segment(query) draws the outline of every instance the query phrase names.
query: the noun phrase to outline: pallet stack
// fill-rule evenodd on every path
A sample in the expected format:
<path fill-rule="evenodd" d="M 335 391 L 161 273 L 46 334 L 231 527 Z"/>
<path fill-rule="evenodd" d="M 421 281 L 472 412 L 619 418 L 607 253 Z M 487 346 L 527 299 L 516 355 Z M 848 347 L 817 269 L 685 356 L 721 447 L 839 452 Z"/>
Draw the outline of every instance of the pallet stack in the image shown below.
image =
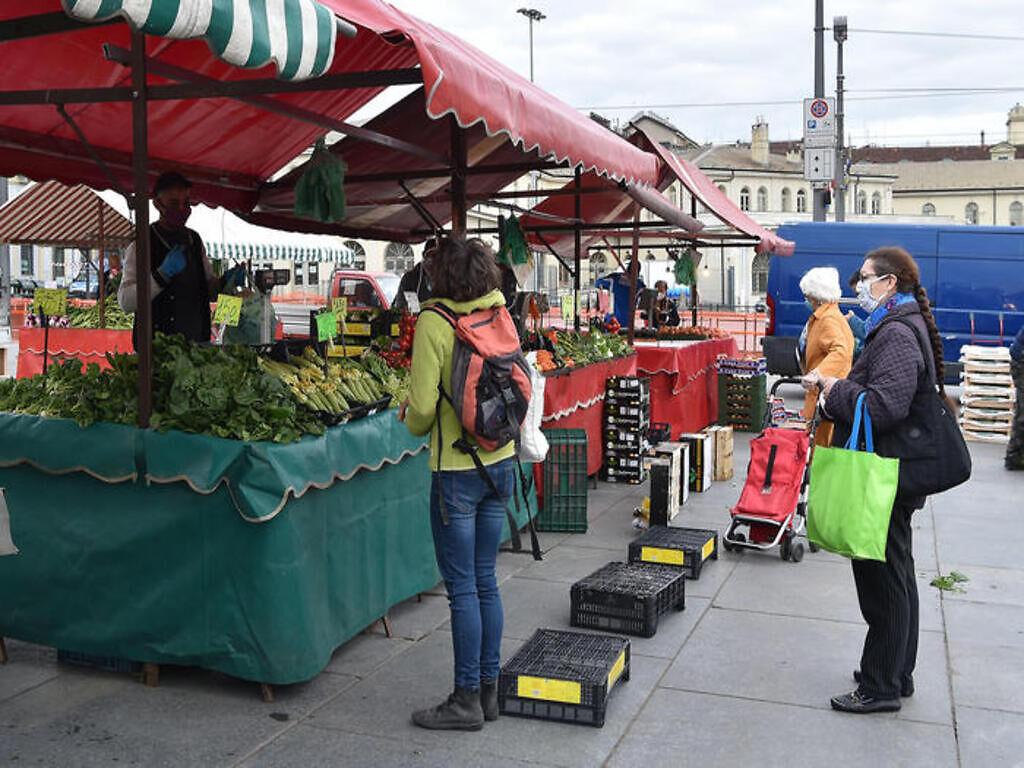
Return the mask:
<path fill-rule="evenodd" d="M 981 442 L 1007 443 L 1011 434 L 1015 396 L 1015 390 L 1010 371 L 1010 360 L 1008 348 L 1002 347 L 987 347 L 968 345 L 961 348 L 962 378 L 961 413 L 960 423 L 966 440 Z"/>
<path fill-rule="evenodd" d="M 609 378 L 606 382 L 604 406 L 604 460 L 601 479 L 615 483 L 641 484 L 647 478 L 644 457 L 650 446 L 649 434 L 650 422 L 650 381 L 646 378 L 631 376 Z"/>

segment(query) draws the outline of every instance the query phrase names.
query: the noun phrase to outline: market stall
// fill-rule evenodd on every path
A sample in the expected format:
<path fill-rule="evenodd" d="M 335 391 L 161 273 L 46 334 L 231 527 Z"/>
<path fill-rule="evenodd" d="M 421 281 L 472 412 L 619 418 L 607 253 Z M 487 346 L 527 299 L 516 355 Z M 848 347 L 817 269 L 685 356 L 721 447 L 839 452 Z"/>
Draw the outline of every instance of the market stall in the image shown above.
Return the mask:
<path fill-rule="evenodd" d="M 95 363 L 102 368 L 108 368 L 106 354 L 128 352 L 133 350 L 130 330 L 62 328 L 50 328 L 48 338 L 44 328 L 24 328 L 20 331 L 17 376 L 23 379 L 43 372 L 45 359 L 49 364 L 66 359 L 77 359 L 86 364 Z"/>
<path fill-rule="evenodd" d="M 651 377 L 651 421 L 670 423 L 673 438 L 682 433 L 698 431 L 715 422 L 718 416 L 718 393 L 715 363 L 719 355 L 735 356 L 737 352 L 736 340 L 730 337 L 723 339 L 684 341 L 637 341 L 637 372 Z"/>

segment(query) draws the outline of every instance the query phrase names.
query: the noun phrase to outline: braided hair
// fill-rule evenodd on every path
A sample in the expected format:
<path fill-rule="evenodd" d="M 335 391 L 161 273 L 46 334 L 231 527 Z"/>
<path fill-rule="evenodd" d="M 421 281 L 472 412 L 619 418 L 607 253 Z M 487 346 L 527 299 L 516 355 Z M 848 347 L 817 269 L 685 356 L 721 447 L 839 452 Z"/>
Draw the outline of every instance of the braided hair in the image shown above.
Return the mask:
<path fill-rule="evenodd" d="M 904 248 L 893 246 L 888 246 L 874 250 L 867 254 L 866 259 L 871 262 L 878 275 L 888 274 L 895 276 L 897 281 L 896 288 L 898 292 L 910 294 L 915 297 L 928 332 L 933 355 L 937 382 L 941 393 L 945 396 L 944 377 L 945 367 L 942 341 L 937 326 L 927 292 L 920 282 L 920 270 L 915 260 Z"/>

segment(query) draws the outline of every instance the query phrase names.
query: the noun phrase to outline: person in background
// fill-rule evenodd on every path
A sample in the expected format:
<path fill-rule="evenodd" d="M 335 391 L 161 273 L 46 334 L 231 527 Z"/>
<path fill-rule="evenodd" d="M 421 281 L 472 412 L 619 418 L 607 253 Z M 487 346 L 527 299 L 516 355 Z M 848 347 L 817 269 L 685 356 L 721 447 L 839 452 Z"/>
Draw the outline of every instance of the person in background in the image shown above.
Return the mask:
<path fill-rule="evenodd" d="M 1016 390 L 1016 400 L 1012 431 L 1005 458 L 1005 467 L 1009 470 L 1024 470 L 1024 326 L 1021 327 L 1010 349 L 1011 363 L 1011 372 Z"/>
<path fill-rule="evenodd" d="M 413 435 L 430 435 L 432 477 L 430 518 L 438 567 L 444 580 L 450 604 L 454 662 L 454 692 L 440 705 L 413 713 L 413 722 L 423 728 L 437 730 L 479 730 L 485 721 L 498 718 L 497 688 L 503 620 L 503 609 L 495 573 L 496 559 L 505 520 L 505 503 L 514 491 L 513 459 L 516 444 L 511 442 L 493 451 L 476 451 L 492 481 L 488 484 L 478 472 L 471 456 L 455 448 L 448 437 L 441 445 L 441 435 L 455 436 L 463 432 L 460 421 L 448 400 L 440 397 L 440 388 L 452 392 L 452 362 L 455 337 L 453 328 L 438 312 L 423 311 L 415 330 L 409 399 L 400 407 L 399 415 Z M 491 250 L 479 240 L 450 239 L 442 242 L 432 269 L 434 300 L 456 315 L 505 306 L 497 263 Z"/>
<path fill-rule="evenodd" d="M 223 277 L 215 277 L 201 238 L 197 232 L 185 226 L 191 212 L 190 190 L 191 182 L 178 172 L 161 173 L 154 184 L 152 199 L 160 218 L 149 229 L 151 270 L 149 274 L 153 333 L 176 334 L 195 342 L 209 342 L 211 338 L 210 302 L 222 291 L 243 284 L 245 277 L 244 267 L 231 268 Z M 138 308 L 138 275 L 134 242 L 124 251 L 123 274 L 118 293 L 118 302 L 125 312 L 136 313 Z M 133 343 L 138 346 L 138 314 L 133 331 Z"/>
<path fill-rule="evenodd" d="M 860 395 L 865 395 L 866 407 L 873 423 L 875 453 L 881 456 L 906 460 L 919 458 L 932 447 L 906 436 L 916 428 L 914 419 L 932 406 L 935 385 L 944 397 L 944 367 L 942 343 L 916 261 L 902 247 L 885 247 L 868 253 L 860 270 L 857 292 L 861 308 L 868 313 L 864 350 L 846 379 L 808 374 L 803 383 L 807 390 L 822 389 L 823 412 L 836 423 L 836 443 L 848 440 Z M 911 514 L 924 506 L 926 498 L 897 495 L 891 513 L 884 561 L 852 560 L 852 567 L 861 611 L 868 628 L 859 669 L 852 675 L 858 685 L 854 691 L 833 697 L 830 705 L 837 710 L 858 714 L 900 710 L 902 697 L 914 695 L 913 675 L 918 649 L 919 604 L 912 544 Z M 851 498 L 855 498 L 858 489 L 851 488 Z"/>
<path fill-rule="evenodd" d="M 657 293 L 654 309 L 654 327 L 669 326 L 678 326 L 681 322 L 675 301 L 668 297 L 668 283 L 662 279 L 655 282 L 655 289 Z"/>
<path fill-rule="evenodd" d="M 421 306 L 433 296 L 433 290 L 431 272 L 433 262 L 438 250 L 439 244 L 438 238 L 432 238 L 425 242 L 422 260 L 405 272 L 400 281 L 393 305 L 395 309 L 406 311 L 410 310 L 406 295 L 408 293 L 416 293 Z"/>
<path fill-rule="evenodd" d="M 865 322 L 850 309 L 845 316 L 855 340 L 854 359 L 858 356 L 863 346 L 865 335 Z M 848 279 L 848 285 L 856 292 L 858 281 L 859 283 L 859 271 L 855 271 Z"/>
<path fill-rule="evenodd" d="M 822 267 L 809 270 L 802 278 L 799 285 L 811 313 L 800 338 L 801 359 L 804 372 L 842 379 L 846 377 L 853 364 L 854 340 L 853 334 L 837 303 L 841 295 L 838 271 L 833 268 Z M 815 435 L 815 445 L 830 446 L 834 425 L 824 420 L 819 426 Z M 818 392 L 810 391 L 805 396 L 803 416 L 810 424 L 817 408 Z"/>

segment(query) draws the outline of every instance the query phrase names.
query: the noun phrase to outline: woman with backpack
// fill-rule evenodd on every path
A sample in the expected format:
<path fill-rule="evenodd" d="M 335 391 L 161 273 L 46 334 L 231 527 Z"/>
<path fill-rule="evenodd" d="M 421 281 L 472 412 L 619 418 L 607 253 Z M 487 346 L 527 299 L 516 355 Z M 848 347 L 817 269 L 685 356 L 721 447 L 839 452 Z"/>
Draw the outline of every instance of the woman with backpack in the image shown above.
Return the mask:
<path fill-rule="evenodd" d="M 943 388 L 943 346 L 915 260 L 901 247 L 884 247 L 868 253 L 860 269 L 857 292 L 861 308 L 868 313 L 864 349 L 846 380 L 819 376 L 805 377 L 805 388 L 821 390 L 824 415 L 835 423 L 835 445 L 843 445 L 849 437 L 859 399 L 863 394 L 874 430 L 875 452 L 881 456 L 900 459 L 900 478 L 888 530 L 884 561 L 854 559 L 852 565 L 860 607 L 868 628 L 859 669 L 854 672 L 857 689 L 832 698 L 832 708 L 856 714 L 900 710 L 902 697 L 912 696 L 918 641 L 918 595 L 912 546 L 911 516 L 926 500 L 920 489 L 942 490 L 941 478 L 922 478 L 920 469 L 929 469 L 937 456 L 957 461 L 958 473 L 944 488 L 963 482 L 971 464 Z M 851 514 L 857 502 L 851 498 Z"/>
<path fill-rule="evenodd" d="M 431 523 L 438 566 L 444 580 L 450 604 L 454 660 L 454 692 L 440 705 L 413 713 L 413 722 L 420 727 L 438 730 L 477 730 L 498 717 L 497 688 L 503 620 L 503 610 L 495 572 L 497 552 L 501 543 L 507 503 L 515 491 L 514 474 L 515 442 L 499 437 L 492 442 L 469 434 L 464 426 L 463 399 L 475 408 L 480 390 L 465 381 L 467 373 L 460 369 L 453 382 L 453 359 L 462 369 L 472 352 L 464 342 L 465 332 L 477 328 L 497 334 L 483 339 L 493 347 L 512 346 L 512 357 L 518 354 L 519 343 L 500 288 L 501 278 L 493 252 L 479 240 L 450 239 L 442 241 L 432 267 L 434 299 L 426 304 L 418 320 L 414 339 L 409 398 L 398 413 L 415 436 L 430 433 L 432 478 L 431 491 Z M 508 422 L 522 421 L 513 407 Z M 472 315 L 471 324 L 459 321 Z M 481 327 L 492 321 L 493 329 Z"/>

